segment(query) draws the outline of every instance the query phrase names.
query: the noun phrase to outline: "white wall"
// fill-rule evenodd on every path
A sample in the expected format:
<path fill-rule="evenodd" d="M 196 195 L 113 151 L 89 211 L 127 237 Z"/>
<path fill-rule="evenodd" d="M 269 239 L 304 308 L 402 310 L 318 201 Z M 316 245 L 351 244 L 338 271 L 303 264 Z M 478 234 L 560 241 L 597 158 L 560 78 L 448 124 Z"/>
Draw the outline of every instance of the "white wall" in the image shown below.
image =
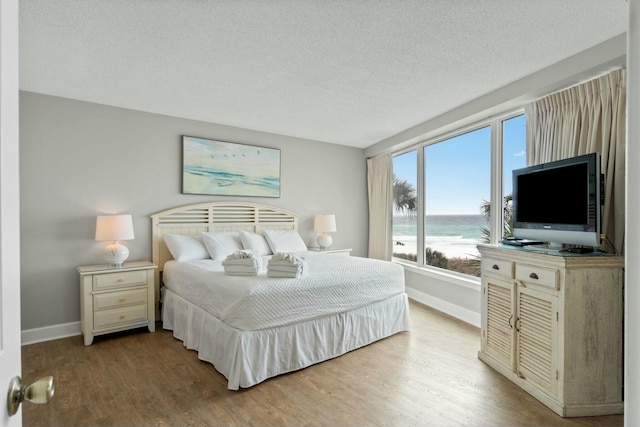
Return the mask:
<path fill-rule="evenodd" d="M 625 427 L 637 426 L 640 418 L 640 312 L 636 308 L 640 302 L 640 265 L 637 261 L 640 257 L 640 220 L 640 166 L 640 122 L 638 118 L 640 114 L 640 0 L 629 0 L 628 60 L 627 79 L 627 152 L 626 181 L 626 237 L 625 258 L 626 262 L 625 293 L 625 371 L 624 375 L 625 383 L 624 395 L 625 407 Z"/>
<path fill-rule="evenodd" d="M 353 247 L 353 255 L 366 256 L 368 230 L 366 168 L 363 150 L 349 147 L 280 136 L 206 123 L 140 112 L 21 91 L 20 98 L 21 284 L 22 331 L 60 326 L 52 335 L 77 332 L 80 317 L 79 288 L 76 266 L 102 262 L 100 253 L 101 243 L 93 241 L 96 215 L 106 213 L 131 213 L 134 219 L 135 240 L 126 242 L 132 260 L 151 259 L 150 214 L 177 206 L 213 200 L 249 200 L 290 210 L 300 214 L 300 233 L 310 246 L 315 236 L 312 230 L 313 216 L 318 212 L 336 213 L 338 231 L 332 234 L 335 247 Z M 181 134 L 281 149 L 281 198 L 230 198 L 181 194 Z"/>

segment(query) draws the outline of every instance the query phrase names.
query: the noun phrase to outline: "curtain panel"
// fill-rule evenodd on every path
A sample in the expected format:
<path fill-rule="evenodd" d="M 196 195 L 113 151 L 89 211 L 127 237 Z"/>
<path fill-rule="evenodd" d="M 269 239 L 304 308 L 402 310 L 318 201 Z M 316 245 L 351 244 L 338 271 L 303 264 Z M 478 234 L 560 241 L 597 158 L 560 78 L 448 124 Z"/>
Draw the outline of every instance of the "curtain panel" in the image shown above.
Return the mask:
<path fill-rule="evenodd" d="M 392 235 L 392 158 L 389 154 L 367 159 L 368 187 L 369 215 L 369 242 L 368 257 L 384 260 L 391 260 L 392 249 L 391 245 Z"/>
<path fill-rule="evenodd" d="M 595 152 L 600 153 L 602 161 L 602 172 L 605 177 L 605 201 L 602 213 L 602 231 L 614 245 L 618 252 L 622 252 L 624 246 L 625 178 L 626 102 L 626 70 L 619 69 L 587 82 L 553 94 L 525 106 L 527 121 L 527 164 L 534 165 Z"/>

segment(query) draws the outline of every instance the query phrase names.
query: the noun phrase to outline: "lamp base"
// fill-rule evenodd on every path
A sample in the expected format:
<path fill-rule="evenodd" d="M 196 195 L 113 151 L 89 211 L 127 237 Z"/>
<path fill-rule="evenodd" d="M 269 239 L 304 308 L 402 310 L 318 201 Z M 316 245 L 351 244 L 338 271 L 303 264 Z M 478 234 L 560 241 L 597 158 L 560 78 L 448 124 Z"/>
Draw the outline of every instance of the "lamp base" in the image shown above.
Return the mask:
<path fill-rule="evenodd" d="M 332 237 L 326 233 L 321 233 L 317 238 L 317 243 L 320 248 L 320 249 L 325 250 L 329 249 L 332 243 Z"/>
<path fill-rule="evenodd" d="M 109 267 L 116 268 L 122 268 L 124 261 L 129 257 L 129 251 L 127 247 L 123 245 L 116 241 L 115 241 L 105 246 L 103 253 L 103 257 L 105 261 L 109 264 Z"/>

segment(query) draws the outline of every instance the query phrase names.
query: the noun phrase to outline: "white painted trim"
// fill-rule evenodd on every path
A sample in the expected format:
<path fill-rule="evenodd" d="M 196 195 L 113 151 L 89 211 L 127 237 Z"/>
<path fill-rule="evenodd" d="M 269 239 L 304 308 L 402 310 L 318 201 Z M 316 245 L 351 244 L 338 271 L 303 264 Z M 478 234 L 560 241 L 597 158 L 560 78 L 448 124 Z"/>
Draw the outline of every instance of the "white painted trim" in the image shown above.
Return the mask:
<path fill-rule="evenodd" d="M 412 288 L 406 288 L 406 292 L 409 298 L 456 318 L 479 328 L 481 323 L 481 317 L 479 312 L 475 312 L 422 292 Z"/>
<path fill-rule="evenodd" d="M 55 325 L 27 330 L 23 330 L 21 333 L 21 341 L 23 346 L 36 343 L 64 338 L 72 336 L 76 336 L 81 334 L 81 321 Z"/>
<path fill-rule="evenodd" d="M 445 281 L 458 286 L 480 291 L 481 285 L 480 278 L 473 277 L 471 276 L 442 269 L 438 269 L 428 266 L 420 267 L 414 264 L 410 264 L 401 260 L 395 259 L 392 261 L 401 265 L 408 271 L 443 281 Z"/>

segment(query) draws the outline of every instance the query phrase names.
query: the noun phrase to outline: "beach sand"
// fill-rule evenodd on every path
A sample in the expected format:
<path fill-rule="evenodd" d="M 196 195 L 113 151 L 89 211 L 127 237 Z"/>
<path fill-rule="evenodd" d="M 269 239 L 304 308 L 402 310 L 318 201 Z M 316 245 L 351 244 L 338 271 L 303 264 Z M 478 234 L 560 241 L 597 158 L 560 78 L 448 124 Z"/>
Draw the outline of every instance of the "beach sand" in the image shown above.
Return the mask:
<path fill-rule="evenodd" d="M 471 259 L 479 257 L 479 253 L 475 245 L 465 242 L 466 244 L 457 243 L 455 239 L 451 240 L 444 239 L 444 241 L 437 241 L 431 242 L 427 240 L 426 246 L 433 250 L 441 252 L 448 258 L 454 258 Z M 416 240 L 410 237 L 400 236 L 394 238 L 392 249 L 393 253 L 410 254 L 417 254 L 417 245 Z"/>

